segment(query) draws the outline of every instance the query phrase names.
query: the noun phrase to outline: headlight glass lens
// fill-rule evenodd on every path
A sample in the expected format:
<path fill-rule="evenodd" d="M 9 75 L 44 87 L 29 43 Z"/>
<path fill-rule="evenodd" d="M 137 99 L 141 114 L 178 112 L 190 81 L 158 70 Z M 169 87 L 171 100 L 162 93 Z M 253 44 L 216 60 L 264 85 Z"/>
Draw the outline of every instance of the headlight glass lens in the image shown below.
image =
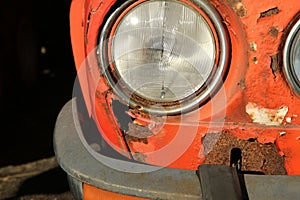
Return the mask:
<path fill-rule="evenodd" d="M 223 23 L 221 16 L 209 1 L 195 0 L 128 0 L 112 10 L 102 28 L 100 34 L 98 51 L 99 67 L 114 94 L 127 103 L 130 107 L 139 109 L 149 113 L 174 115 L 189 111 L 197 108 L 206 102 L 221 88 L 230 56 L 230 43 L 228 39 L 228 33 Z"/>
<path fill-rule="evenodd" d="M 293 26 L 290 31 L 286 40 L 285 43 L 283 54 L 284 67 L 284 71 L 289 83 L 294 90 L 300 95 L 300 19 L 298 19 L 298 20 Z"/>
<path fill-rule="evenodd" d="M 119 17 L 114 26 L 111 36 L 111 45 L 110 52 L 115 72 L 122 82 L 135 94 L 144 99 L 157 102 L 170 102 L 179 101 L 193 94 L 197 91 L 204 87 L 210 76 L 215 71 L 216 55 L 217 48 L 214 34 L 210 26 L 204 17 L 194 8 L 179 1 L 148 1 L 137 5 Z"/>

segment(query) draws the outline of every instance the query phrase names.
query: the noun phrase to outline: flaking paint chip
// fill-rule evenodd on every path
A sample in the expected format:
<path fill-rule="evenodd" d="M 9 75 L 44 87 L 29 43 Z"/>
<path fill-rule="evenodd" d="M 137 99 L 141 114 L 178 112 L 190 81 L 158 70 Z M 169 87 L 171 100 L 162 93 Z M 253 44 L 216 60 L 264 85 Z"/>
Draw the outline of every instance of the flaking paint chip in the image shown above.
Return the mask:
<path fill-rule="evenodd" d="M 283 136 L 287 133 L 285 131 L 281 131 L 280 133 L 279 131 L 280 136 Z"/>
<path fill-rule="evenodd" d="M 255 103 L 249 102 L 246 106 L 246 111 L 247 113 L 251 118 L 253 122 L 269 126 L 277 126 L 281 125 L 288 111 L 288 107 L 286 106 L 282 106 L 281 108 L 277 109 L 263 108 L 265 107 L 259 106 Z"/>

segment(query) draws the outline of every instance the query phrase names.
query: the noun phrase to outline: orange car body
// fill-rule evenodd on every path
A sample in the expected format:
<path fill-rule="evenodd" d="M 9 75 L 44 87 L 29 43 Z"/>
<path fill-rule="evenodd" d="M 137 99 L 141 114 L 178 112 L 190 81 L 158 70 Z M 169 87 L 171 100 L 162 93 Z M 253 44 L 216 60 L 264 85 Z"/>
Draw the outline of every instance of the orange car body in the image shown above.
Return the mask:
<path fill-rule="evenodd" d="M 273 1 L 269 0 L 254 2 L 249 0 L 237 1 L 222 1 L 214 0 L 210 2 L 219 12 L 228 31 L 231 48 L 231 54 L 227 73 L 222 87 L 212 99 L 197 110 L 192 112 L 174 116 L 165 116 L 164 122 L 154 134 L 148 137 L 146 143 L 139 141 L 126 141 L 122 134 L 117 120 L 112 111 L 112 100 L 118 99 L 97 69 L 93 68 L 89 71 L 89 65 L 97 64 L 97 57 L 93 51 L 98 46 L 99 31 L 104 22 L 106 15 L 114 4 L 114 0 L 105 1 L 99 0 L 73 0 L 70 12 L 71 37 L 74 57 L 80 83 L 88 110 L 107 142 L 120 153 L 129 157 L 127 146 L 132 154 L 138 153 L 144 156 L 143 161 L 150 164 L 186 169 L 196 169 L 205 159 L 203 152 L 202 138 L 209 132 L 225 131 L 239 138 L 244 139 L 256 138 L 260 143 L 275 143 L 280 153 L 285 159 L 285 167 L 289 175 L 300 174 L 300 109 L 300 98 L 290 88 L 282 71 L 282 47 L 289 24 L 299 15 L 300 5 L 298 0 L 286 1 Z M 152 123 L 152 118 L 146 113 L 140 112 L 129 108 L 129 114 L 134 117 L 134 123 L 144 126 L 147 126 Z M 213 111 L 213 105 L 223 101 L 225 95 L 226 103 L 221 110 Z M 181 156 L 176 151 L 177 147 L 186 143 L 187 147 Z M 256 119 L 257 112 L 263 112 L 265 119 Z M 179 159 L 162 160 L 161 158 L 172 158 L 172 154 Z M 282 109 L 286 109 L 284 115 L 277 115 Z M 220 125 L 220 118 L 225 118 Z M 195 133 L 188 136 L 189 131 Z"/>
<path fill-rule="evenodd" d="M 300 18 L 300 5 L 299 0 L 286 1 L 282 0 L 275 1 L 271 0 L 258 1 L 248 0 L 212 0 L 208 1 L 219 13 L 228 34 L 227 38 L 230 45 L 229 59 L 222 86 L 210 100 L 197 108 L 181 114 L 173 115 L 156 116 L 143 111 L 140 107 L 136 108 L 129 107 L 125 114 L 132 118 L 132 123 L 140 127 L 145 127 L 149 133 L 145 138 L 139 139 L 126 138 L 122 132 L 116 115 L 113 110 L 113 101 L 124 102 L 113 91 L 99 70 L 99 65 L 97 54 L 100 31 L 117 1 L 113 0 L 73 0 L 70 9 L 70 24 L 73 53 L 81 89 L 87 110 L 105 141 L 119 153 L 131 159 L 135 159 L 148 164 L 172 168 L 195 170 L 205 161 L 205 153 L 202 139 L 208 133 L 226 132 L 237 138 L 245 140 L 256 139 L 260 144 L 274 143 L 278 149 L 279 155 L 284 157 L 284 166 L 288 175 L 300 175 L 300 97 L 290 86 L 283 70 L 283 47 L 291 25 Z M 141 199 L 137 197 L 130 197 L 96 188 L 84 183 L 83 192 L 85 199 L 93 199 L 101 194 L 103 198 L 122 199 Z M 189 4 L 189 0 L 182 0 L 182 2 Z M 146 0 L 138 0 L 137 4 Z"/>

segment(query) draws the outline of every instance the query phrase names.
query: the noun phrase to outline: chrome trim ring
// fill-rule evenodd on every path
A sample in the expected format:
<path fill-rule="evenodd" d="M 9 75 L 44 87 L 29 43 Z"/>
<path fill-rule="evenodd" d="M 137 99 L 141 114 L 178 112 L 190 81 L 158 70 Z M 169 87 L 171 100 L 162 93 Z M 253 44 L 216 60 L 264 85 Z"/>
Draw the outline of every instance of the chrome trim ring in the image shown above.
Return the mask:
<path fill-rule="evenodd" d="M 291 88 L 300 96 L 300 14 L 298 14 L 298 19 L 295 24 L 294 24 L 290 30 L 286 39 L 283 51 L 283 68 L 284 74 Z M 296 59 L 296 57 L 299 62 L 299 63 L 295 63 Z"/>

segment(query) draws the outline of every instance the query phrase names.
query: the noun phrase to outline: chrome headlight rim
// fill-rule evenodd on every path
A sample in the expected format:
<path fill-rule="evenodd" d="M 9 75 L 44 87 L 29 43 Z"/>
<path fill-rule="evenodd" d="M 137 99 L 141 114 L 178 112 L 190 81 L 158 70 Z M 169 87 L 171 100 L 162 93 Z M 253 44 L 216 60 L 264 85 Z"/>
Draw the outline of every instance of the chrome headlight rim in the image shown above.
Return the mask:
<path fill-rule="evenodd" d="M 110 16 L 100 32 L 98 54 L 100 69 L 108 84 L 113 90 L 114 93 L 120 98 L 127 102 L 130 107 L 139 109 L 149 113 L 161 115 L 174 115 L 184 113 L 198 108 L 209 100 L 220 88 L 224 80 L 225 74 L 227 73 L 230 54 L 230 47 L 229 36 L 227 30 L 222 22 L 223 21 L 220 15 L 214 7 L 209 2 L 198 0 L 165 0 L 168 1 L 179 2 L 195 9 L 196 8 L 199 13 L 205 20 L 209 20 L 208 23 L 213 26 L 211 28 L 214 33 L 215 38 L 216 52 L 215 64 L 213 74 L 207 80 L 209 83 L 202 87 L 195 93 L 185 98 L 178 101 L 168 102 L 160 102 L 150 101 L 135 94 L 123 84 L 118 79 L 118 74 L 117 74 L 111 70 L 112 63 L 109 57 L 107 49 L 109 48 L 109 44 L 105 42 L 110 37 L 112 28 L 116 22 L 116 21 L 123 13 L 127 9 L 129 10 L 145 2 L 152 2 L 145 0 L 132 0 L 126 2 L 116 9 Z"/>
<path fill-rule="evenodd" d="M 296 73 L 295 68 L 293 61 L 297 41 L 300 41 L 300 13 L 298 13 L 290 25 L 291 28 L 288 31 L 287 37 L 286 38 L 284 42 L 283 53 L 283 71 L 286 78 L 290 87 L 296 92 L 296 94 L 300 96 L 300 75 L 298 78 Z"/>

